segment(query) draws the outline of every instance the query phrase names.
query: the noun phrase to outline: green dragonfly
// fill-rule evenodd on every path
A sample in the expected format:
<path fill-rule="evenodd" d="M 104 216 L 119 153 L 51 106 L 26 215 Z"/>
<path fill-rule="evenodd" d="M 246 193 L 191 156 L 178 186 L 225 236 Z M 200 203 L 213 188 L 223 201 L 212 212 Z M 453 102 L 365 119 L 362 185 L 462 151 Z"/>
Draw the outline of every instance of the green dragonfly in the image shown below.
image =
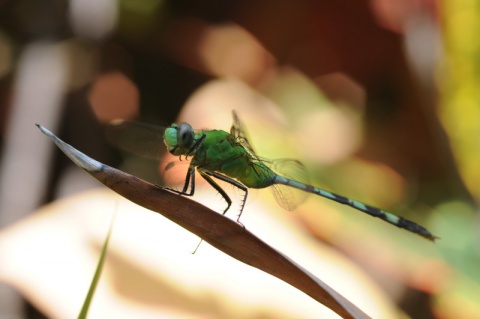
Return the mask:
<path fill-rule="evenodd" d="M 279 205 L 288 210 L 293 210 L 304 200 L 305 196 L 299 196 L 298 192 L 292 192 L 291 187 L 308 193 L 312 193 L 351 207 L 396 226 L 417 234 L 432 241 L 437 238 L 425 228 L 411 221 L 380 209 L 367 205 L 355 200 L 309 185 L 305 168 L 299 161 L 291 159 L 267 160 L 260 157 L 256 154 L 248 140 L 245 129 L 237 114 L 233 112 L 233 124 L 229 132 L 221 130 L 205 130 L 195 131 L 189 123 L 173 124 L 168 128 L 131 121 L 117 121 L 107 126 L 107 139 L 114 145 L 119 148 L 142 156 L 159 159 L 162 152 L 161 147 L 165 144 L 168 152 L 180 158 L 191 159 L 186 175 L 185 183 L 182 190 L 168 189 L 181 195 L 192 196 L 195 191 L 195 170 L 216 190 L 220 193 L 227 203 L 223 215 L 231 208 L 232 201 L 227 193 L 217 184 L 216 179 L 226 182 L 238 188 L 244 192 L 239 214 L 237 219 L 238 223 L 249 193 L 248 188 L 263 188 L 270 187 Z"/>

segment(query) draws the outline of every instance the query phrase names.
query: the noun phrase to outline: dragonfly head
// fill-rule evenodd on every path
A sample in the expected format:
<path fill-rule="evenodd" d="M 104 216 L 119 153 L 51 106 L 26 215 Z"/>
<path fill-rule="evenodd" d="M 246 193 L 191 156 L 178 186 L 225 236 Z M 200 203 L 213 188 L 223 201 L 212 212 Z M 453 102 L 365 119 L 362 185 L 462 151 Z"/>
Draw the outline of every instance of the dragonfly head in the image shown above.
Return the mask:
<path fill-rule="evenodd" d="M 179 125 L 173 124 L 165 130 L 164 137 L 164 141 L 167 148 L 170 153 L 177 156 L 183 155 L 187 155 L 190 151 L 194 141 L 195 136 L 193 128 L 187 123 L 182 123 Z"/>

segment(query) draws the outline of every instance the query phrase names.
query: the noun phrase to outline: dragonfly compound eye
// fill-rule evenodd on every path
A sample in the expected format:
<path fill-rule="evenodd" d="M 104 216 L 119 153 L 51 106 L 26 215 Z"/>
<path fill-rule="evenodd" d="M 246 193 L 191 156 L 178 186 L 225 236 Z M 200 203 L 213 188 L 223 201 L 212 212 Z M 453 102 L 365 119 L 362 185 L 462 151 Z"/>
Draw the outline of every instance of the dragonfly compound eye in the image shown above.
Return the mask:
<path fill-rule="evenodd" d="M 193 141 L 193 137 L 194 133 L 193 129 L 190 125 L 186 123 L 183 123 L 178 126 L 177 141 L 178 145 L 182 148 L 188 148 L 192 145 Z"/>

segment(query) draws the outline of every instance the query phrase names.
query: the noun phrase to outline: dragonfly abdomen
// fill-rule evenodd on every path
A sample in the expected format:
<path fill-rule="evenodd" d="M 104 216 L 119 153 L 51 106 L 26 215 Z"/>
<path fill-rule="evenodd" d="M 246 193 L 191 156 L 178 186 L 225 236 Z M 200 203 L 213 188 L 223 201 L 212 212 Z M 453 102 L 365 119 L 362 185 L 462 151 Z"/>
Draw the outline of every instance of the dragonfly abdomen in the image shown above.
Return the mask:
<path fill-rule="evenodd" d="M 298 189 L 324 197 L 342 204 L 344 204 L 375 217 L 379 218 L 393 225 L 407 230 L 431 240 L 438 238 L 433 235 L 425 228 L 411 221 L 377 208 L 367 205 L 355 200 L 339 195 L 327 191 L 310 185 L 305 184 L 280 176 L 276 176 L 273 183 L 290 186 Z"/>

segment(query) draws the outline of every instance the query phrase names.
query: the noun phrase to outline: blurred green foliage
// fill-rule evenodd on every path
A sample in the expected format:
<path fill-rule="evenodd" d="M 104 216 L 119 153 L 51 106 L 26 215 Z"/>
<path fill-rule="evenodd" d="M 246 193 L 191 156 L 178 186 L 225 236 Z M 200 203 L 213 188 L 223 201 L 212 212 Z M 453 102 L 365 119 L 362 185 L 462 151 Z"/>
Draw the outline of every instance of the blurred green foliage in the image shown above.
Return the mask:
<path fill-rule="evenodd" d="M 478 35 L 480 31 L 480 0 L 468 0 L 454 1 L 442 0 L 442 14 L 444 50 L 443 62 L 438 73 L 438 81 L 440 85 L 440 110 L 439 115 L 446 130 L 463 180 L 474 198 L 478 199 L 480 192 L 480 39 Z M 449 288 L 444 290 L 446 296 L 457 301 L 458 311 L 462 314 L 480 316 L 480 306 L 478 302 L 480 298 L 480 222 L 478 216 L 478 207 L 473 207 L 462 202 L 447 202 L 438 206 L 434 218 L 434 227 L 444 234 L 445 238 L 438 243 L 439 249 L 443 256 L 457 271 L 457 275 L 450 283 Z M 439 297 L 444 303 L 448 303 L 447 298 Z"/>

